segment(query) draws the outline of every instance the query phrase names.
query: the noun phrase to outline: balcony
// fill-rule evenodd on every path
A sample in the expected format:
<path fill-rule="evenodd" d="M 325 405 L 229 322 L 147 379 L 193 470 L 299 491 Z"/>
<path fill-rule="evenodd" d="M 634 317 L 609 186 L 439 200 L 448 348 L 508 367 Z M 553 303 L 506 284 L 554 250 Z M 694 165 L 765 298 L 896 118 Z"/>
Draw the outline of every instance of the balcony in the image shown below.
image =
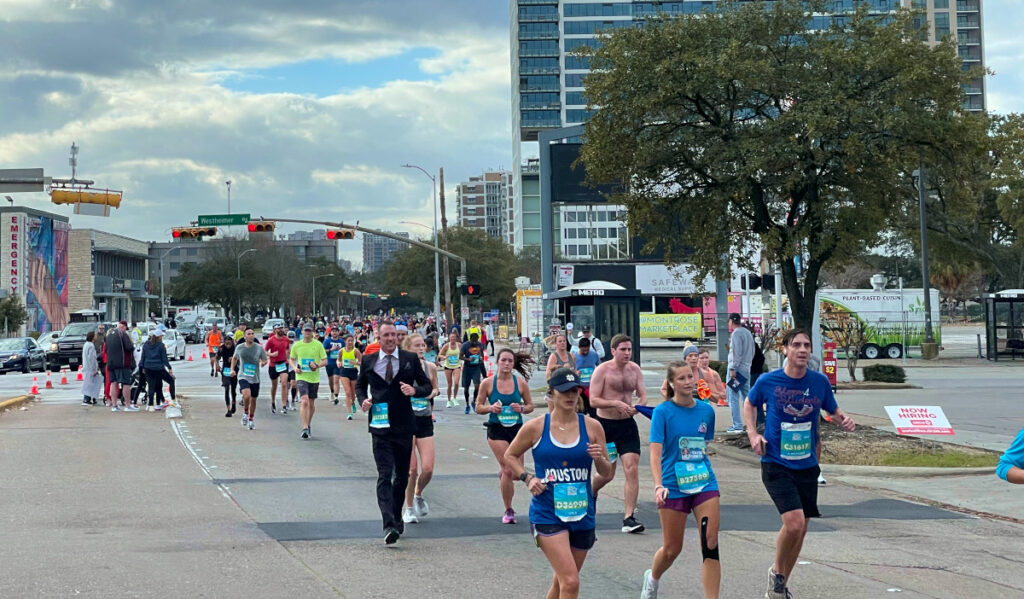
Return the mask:
<path fill-rule="evenodd" d="M 561 90 L 558 83 L 554 83 L 552 84 L 543 84 L 521 85 L 520 84 L 519 91 L 524 92 L 557 92 Z"/>
<path fill-rule="evenodd" d="M 519 73 L 522 75 L 555 75 L 559 74 L 559 66 L 530 66 L 528 67 L 520 67 Z"/>
<path fill-rule="evenodd" d="M 521 116 L 520 126 L 524 128 L 558 128 L 562 127 L 561 117 L 533 118 L 529 118 L 530 112 L 523 112 Z"/>
<path fill-rule="evenodd" d="M 520 102 L 520 108 L 524 110 L 560 110 L 561 106 L 561 102 Z"/>
<path fill-rule="evenodd" d="M 980 19 L 978 14 L 957 14 L 957 29 L 978 29 L 980 26 Z"/>
<path fill-rule="evenodd" d="M 523 57 L 559 57 L 559 51 L 557 47 L 553 49 L 528 49 L 520 48 L 518 52 L 518 56 Z"/>
<path fill-rule="evenodd" d="M 559 18 L 557 12 L 553 13 L 537 14 L 520 14 L 517 20 L 521 23 L 535 23 L 546 22 L 557 23 Z"/>
<path fill-rule="evenodd" d="M 518 35 L 518 40 L 522 41 L 533 40 L 557 40 L 559 37 L 559 32 L 555 30 L 553 31 L 520 31 Z"/>
<path fill-rule="evenodd" d="M 557 0 L 519 0 L 518 4 L 521 6 L 532 5 L 549 5 L 557 7 L 558 3 Z"/>
<path fill-rule="evenodd" d="M 960 45 L 980 45 L 981 41 L 981 37 L 980 30 L 958 30 L 957 35 L 957 43 Z"/>
<path fill-rule="evenodd" d="M 956 9 L 958 13 L 965 12 L 975 12 L 975 13 L 980 11 L 980 3 L 976 0 L 958 0 L 956 4 Z"/>

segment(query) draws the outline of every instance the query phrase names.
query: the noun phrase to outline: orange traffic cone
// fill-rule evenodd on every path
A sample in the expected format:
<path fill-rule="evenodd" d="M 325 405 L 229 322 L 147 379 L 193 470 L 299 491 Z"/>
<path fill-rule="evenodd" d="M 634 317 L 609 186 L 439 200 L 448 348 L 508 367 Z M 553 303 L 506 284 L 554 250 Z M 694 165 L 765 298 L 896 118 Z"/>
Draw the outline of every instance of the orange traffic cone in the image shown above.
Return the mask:
<path fill-rule="evenodd" d="M 48 370 L 45 384 L 45 388 L 48 389 L 53 389 L 54 387 L 51 378 L 52 373 Z"/>
<path fill-rule="evenodd" d="M 33 376 L 33 383 L 29 393 L 34 395 L 40 393 L 38 385 L 37 377 Z"/>
<path fill-rule="evenodd" d="M 193 351 L 189 350 L 187 361 L 193 361 L 193 357 L 192 352 Z"/>
<path fill-rule="evenodd" d="M 84 381 L 83 371 L 83 367 L 81 364 L 78 368 L 76 378 L 77 381 Z"/>
<path fill-rule="evenodd" d="M 67 369 L 62 367 L 61 372 L 61 377 L 60 384 L 63 385 L 67 385 L 69 384 L 67 374 Z"/>
<path fill-rule="evenodd" d="M 207 359 L 207 355 L 205 349 L 204 349 L 201 355 L 202 360 L 203 359 Z"/>

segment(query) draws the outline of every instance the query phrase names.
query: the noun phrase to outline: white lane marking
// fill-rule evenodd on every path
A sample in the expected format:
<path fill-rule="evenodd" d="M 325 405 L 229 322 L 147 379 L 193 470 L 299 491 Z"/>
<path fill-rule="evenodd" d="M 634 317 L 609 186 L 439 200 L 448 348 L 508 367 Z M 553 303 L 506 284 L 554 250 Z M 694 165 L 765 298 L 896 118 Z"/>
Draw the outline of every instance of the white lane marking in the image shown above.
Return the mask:
<path fill-rule="evenodd" d="M 208 467 L 203 463 L 203 459 L 188 444 L 183 437 L 177 420 L 172 420 L 172 429 L 179 440 L 210 480 L 214 482 L 215 478 Z M 225 486 L 219 483 L 216 483 L 217 488 L 224 497 L 230 501 L 241 507 Z"/>

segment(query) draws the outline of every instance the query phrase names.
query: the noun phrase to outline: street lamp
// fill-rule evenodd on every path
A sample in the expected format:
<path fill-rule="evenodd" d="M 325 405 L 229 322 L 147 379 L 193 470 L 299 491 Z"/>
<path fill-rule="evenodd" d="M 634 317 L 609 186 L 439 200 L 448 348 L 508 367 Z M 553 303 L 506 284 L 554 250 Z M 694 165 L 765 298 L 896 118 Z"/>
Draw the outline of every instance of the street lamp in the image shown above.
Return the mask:
<path fill-rule="evenodd" d="M 227 209 L 228 214 L 231 214 L 231 188 L 232 180 L 226 180 L 225 184 L 227 188 L 227 205 L 228 211 Z M 229 233 L 233 233 L 233 228 L 229 227 Z"/>
<path fill-rule="evenodd" d="M 244 251 L 239 254 L 236 261 L 236 270 L 237 278 L 239 282 L 238 301 L 238 311 L 237 315 L 240 324 L 241 318 L 241 301 L 240 278 L 240 263 L 241 257 L 248 253 L 253 252 L 258 250 L 255 248 L 251 248 Z"/>
<path fill-rule="evenodd" d="M 161 254 L 159 258 L 160 274 L 161 304 L 161 320 L 163 320 L 166 312 L 166 307 L 164 289 L 164 258 L 171 252 L 179 248 L 171 248 Z"/>
<path fill-rule="evenodd" d="M 313 309 L 313 313 L 312 316 L 317 316 L 316 301 L 315 286 L 315 282 L 317 278 L 331 277 L 336 276 L 332 273 L 328 273 L 330 274 L 317 275 L 312 278 Z M 309 267 L 313 267 L 312 265 Z"/>
<path fill-rule="evenodd" d="M 927 344 L 928 352 L 922 344 L 922 357 L 929 359 L 935 357 L 930 353 L 935 343 L 933 332 L 931 308 L 927 236 L 926 185 L 926 175 L 923 160 L 923 150 L 919 145 L 918 149 L 919 159 L 919 167 L 913 174 L 917 182 L 920 219 L 921 251 L 921 262 L 924 309 L 925 337 L 923 344 Z"/>
<path fill-rule="evenodd" d="M 402 168 L 411 168 L 419 170 L 432 181 L 432 190 L 434 206 L 433 231 L 434 245 L 436 251 L 438 247 L 437 222 L 437 215 L 438 211 L 436 187 L 436 178 L 420 166 L 408 164 L 403 164 Z M 435 277 L 435 289 L 434 306 L 433 306 L 435 318 L 440 318 L 440 287 L 439 264 L 439 254 L 435 251 L 434 255 Z"/>

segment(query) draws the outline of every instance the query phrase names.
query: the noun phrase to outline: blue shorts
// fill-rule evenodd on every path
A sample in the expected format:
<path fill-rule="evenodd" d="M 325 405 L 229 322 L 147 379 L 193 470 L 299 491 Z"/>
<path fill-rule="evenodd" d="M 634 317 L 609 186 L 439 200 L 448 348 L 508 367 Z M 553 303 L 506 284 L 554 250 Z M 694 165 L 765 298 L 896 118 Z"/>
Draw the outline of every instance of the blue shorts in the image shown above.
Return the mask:
<path fill-rule="evenodd" d="M 531 531 L 539 547 L 539 537 L 545 537 L 554 536 L 562 533 L 567 532 L 569 536 L 569 543 L 571 548 L 581 551 L 588 551 L 592 548 L 596 541 L 596 529 L 580 530 L 571 530 L 567 524 L 535 524 L 531 523 Z"/>
<path fill-rule="evenodd" d="M 252 383 L 248 381 L 243 379 L 238 379 L 238 387 L 240 391 L 245 391 L 247 388 L 250 392 L 250 397 L 257 398 L 259 394 L 260 384 L 258 383 Z"/>

